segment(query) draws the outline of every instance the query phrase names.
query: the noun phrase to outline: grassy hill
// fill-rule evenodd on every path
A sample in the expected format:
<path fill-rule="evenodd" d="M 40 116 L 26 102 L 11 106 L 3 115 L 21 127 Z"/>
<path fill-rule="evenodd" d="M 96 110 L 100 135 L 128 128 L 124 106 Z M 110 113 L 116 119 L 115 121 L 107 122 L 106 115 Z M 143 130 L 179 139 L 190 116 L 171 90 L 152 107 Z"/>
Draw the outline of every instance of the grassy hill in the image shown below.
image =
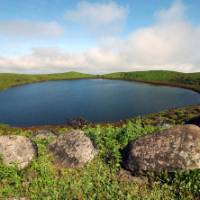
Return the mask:
<path fill-rule="evenodd" d="M 120 72 L 102 75 L 98 76 L 87 74 L 76 72 L 72 72 L 52 74 L 28 75 L 30 74 L 18 74 L 0 73 L 0 90 L 9 88 L 10 87 L 24 84 L 44 81 L 55 80 L 65 80 L 76 79 L 91 78 L 95 78 L 99 77 L 107 79 L 115 79 L 130 80 L 150 83 L 155 84 L 167 85 L 174 86 L 182 87 L 194 90 L 200 92 L 200 73 L 183 73 L 171 71 L 138 71 L 134 72 Z"/>
<path fill-rule="evenodd" d="M 66 72 L 68 73 L 63 73 L 39 75 L 20 74 L 2 73 L 0 75 L 0 90 L 8 88 L 14 86 L 30 83 L 37 82 L 53 80 L 63 80 L 74 79 L 91 78 L 96 76 L 77 72 Z"/>
<path fill-rule="evenodd" d="M 185 73 L 170 71 L 163 71 L 160 70 L 156 71 L 147 71 L 127 72 L 120 72 L 108 74 L 102 76 L 103 78 L 114 79 L 132 80 L 137 81 L 145 82 L 149 83 L 166 85 L 183 87 L 185 88 L 192 89 L 196 91 L 200 92 L 200 73 Z"/>

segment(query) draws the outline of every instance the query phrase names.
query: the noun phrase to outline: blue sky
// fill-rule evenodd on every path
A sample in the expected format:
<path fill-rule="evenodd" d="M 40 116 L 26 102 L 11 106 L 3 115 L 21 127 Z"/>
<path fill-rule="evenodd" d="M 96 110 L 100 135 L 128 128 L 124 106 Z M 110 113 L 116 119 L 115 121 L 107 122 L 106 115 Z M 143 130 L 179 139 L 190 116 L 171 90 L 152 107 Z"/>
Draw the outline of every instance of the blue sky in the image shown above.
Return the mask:
<path fill-rule="evenodd" d="M 199 10 L 200 6 L 200 1 L 196 0 L 126 0 L 108 1 L 104 0 L 100 1 L 94 0 L 83 1 L 61 0 L 1 0 L 0 7 L 0 72 L 42 73 L 69 71 L 73 70 L 78 71 L 94 73 L 102 73 L 114 71 L 126 71 L 160 69 L 175 70 L 189 72 L 200 70 L 200 57 L 198 53 L 200 46 L 199 40 L 200 36 L 200 29 L 199 24 L 200 14 Z"/>

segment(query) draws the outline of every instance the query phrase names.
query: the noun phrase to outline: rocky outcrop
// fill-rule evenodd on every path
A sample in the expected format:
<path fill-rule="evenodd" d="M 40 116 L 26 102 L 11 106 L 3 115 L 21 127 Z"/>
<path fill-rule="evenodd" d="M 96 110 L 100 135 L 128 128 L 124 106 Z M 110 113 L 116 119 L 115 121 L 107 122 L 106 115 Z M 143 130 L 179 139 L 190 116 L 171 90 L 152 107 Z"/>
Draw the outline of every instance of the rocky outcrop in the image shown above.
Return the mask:
<path fill-rule="evenodd" d="M 61 135 L 50 145 L 50 149 L 54 155 L 56 160 L 62 165 L 68 167 L 81 167 L 85 164 L 93 159 L 97 152 L 92 143 L 90 139 L 85 135 L 83 131 L 77 130 L 73 130 Z"/>
<path fill-rule="evenodd" d="M 36 150 L 32 142 L 27 137 L 15 135 L 11 135 L 13 136 L 0 136 L 0 156 L 2 157 L 4 165 L 9 165 L 13 163 L 16 163 L 19 169 L 21 169 L 25 168 L 34 157 L 36 154 Z"/>
<path fill-rule="evenodd" d="M 134 141 L 131 141 L 124 150 L 123 157 L 123 163 L 124 167 L 134 173 L 142 171 L 149 171 L 160 172 L 165 170 L 169 172 L 172 172 L 176 170 L 189 170 L 196 169 L 200 168 L 200 128 L 194 125 L 182 125 L 171 128 L 162 132 L 149 135 L 140 138 Z"/>

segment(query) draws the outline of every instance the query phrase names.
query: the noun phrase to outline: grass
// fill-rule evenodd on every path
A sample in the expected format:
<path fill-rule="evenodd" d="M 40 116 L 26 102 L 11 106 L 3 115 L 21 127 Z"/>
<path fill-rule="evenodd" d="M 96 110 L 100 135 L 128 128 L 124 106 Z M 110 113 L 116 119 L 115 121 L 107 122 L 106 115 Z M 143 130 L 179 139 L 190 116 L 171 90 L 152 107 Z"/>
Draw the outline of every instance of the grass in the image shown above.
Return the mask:
<path fill-rule="evenodd" d="M 41 140 L 32 138 L 33 134 L 31 130 L 15 128 L 4 125 L 0 126 L 0 135 L 11 134 L 23 135 L 33 139 L 33 142 L 37 145 L 38 151 L 38 155 L 25 170 L 18 171 L 15 165 L 6 168 L 0 160 L 0 199 L 6 199 L 12 197 L 27 197 L 28 199 L 41 200 L 45 199 L 54 200 L 66 200 L 70 199 L 85 200 L 102 200 L 100 199 L 111 200 L 115 199 L 124 200 L 128 199 L 145 200 L 172 200 L 178 199 L 183 200 L 198 199 L 200 192 L 200 173 L 198 170 L 175 174 L 171 176 L 164 173 L 158 177 L 151 175 L 151 182 L 146 181 L 141 183 L 133 180 L 125 180 L 120 178 L 119 174 L 122 170 L 121 161 L 121 151 L 131 139 L 136 139 L 143 135 L 152 133 L 164 129 L 163 125 L 156 127 L 157 119 L 163 117 L 163 120 L 171 120 L 171 115 L 182 116 L 182 121 L 176 122 L 180 124 L 188 119 L 185 113 L 188 109 L 192 112 L 194 116 L 198 115 L 199 107 L 189 107 L 184 109 L 177 109 L 143 117 L 139 117 L 128 121 L 119 127 L 110 124 L 106 125 L 97 125 L 95 126 L 87 125 L 82 128 L 96 145 L 98 149 L 98 156 L 91 162 L 82 168 L 76 169 L 63 168 L 57 165 L 48 150 L 48 144 L 52 141 L 48 140 Z M 57 128 L 53 129 L 60 135 L 70 128 Z M 173 119 L 170 123 L 174 123 Z"/>
<path fill-rule="evenodd" d="M 184 73 L 172 71 L 140 71 L 136 72 L 120 72 L 108 74 L 102 76 L 103 78 L 114 79 L 130 80 L 137 81 L 145 82 L 149 83 L 165 85 L 182 87 L 195 90 L 195 91 L 200 92 L 200 73 Z"/>
<path fill-rule="evenodd" d="M 38 157 L 34 159 L 27 169 L 22 171 L 18 171 L 15 166 L 9 167 L 4 166 L 2 162 L 0 162 L 0 199 L 6 199 L 12 197 L 27 197 L 30 199 L 51 199 L 53 200 L 58 199 L 62 200 L 67 199 L 121 199 L 164 199 L 172 199 L 173 195 L 169 188 L 163 188 L 162 186 L 156 185 L 152 188 L 145 184 L 141 186 L 133 182 L 125 182 L 118 179 L 117 174 L 120 169 L 120 155 L 119 151 L 127 142 L 131 138 L 135 138 L 142 134 L 150 133 L 156 128 L 150 127 L 141 128 L 139 121 L 136 125 L 128 124 L 121 128 L 116 128 L 111 126 L 104 128 L 98 126 L 94 128 L 86 127 L 84 129 L 87 134 L 96 144 L 99 150 L 99 156 L 93 161 L 81 169 L 74 169 L 60 168 L 54 165 L 53 159 L 47 150 L 48 141 L 44 140 L 36 140 L 34 141 L 38 149 Z M 12 134 L 29 135 L 30 138 L 32 133 L 28 133 L 21 130 L 11 129 L 7 127 Z M 64 130 L 60 130 L 62 133 Z M 6 127 L 4 127 L 4 132 Z"/>
<path fill-rule="evenodd" d="M 97 146 L 99 153 L 95 159 L 81 169 L 75 169 L 63 168 L 57 165 L 48 150 L 48 144 L 52 141 L 33 139 L 33 132 L 29 129 L 23 129 L 0 125 L 0 135 L 23 135 L 31 138 L 37 147 L 38 151 L 38 155 L 25 170 L 19 171 L 15 165 L 8 167 L 3 164 L 2 160 L 0 160 L 0 199 L 7 199 L 13 197 L 17 198 L 24 197 L 35 200 L 72 200 L 113 200 L 117 199 L 122 200 L 178 200 L 200 199 L 200 170 L 190 171 L 170 175 L 164 173 L 158 176 L 146 174 L 146 177 L 151 181 L 146 181 L 139 183 L 134 180 L 122 179 L 119 175 L 122 170 L 121 161 L 121 151 L 131 139 L 136 139 L 142 135 L 149 134 L 164 129 L 166 124 L 174 125 L 181 124 L 190 119 L 199 115 L 200 109 L 200 105 L 183 108 L 172 109 L 158 113 L 127 120 L 123 123 L 96 125 L 95 126 L 87 125 L 82 128 L 85 132 Z M 200 91 L 200 73 L 187 74 L 175 72 L 163 71 L 150 71 L 146 72 L 138 72 L 116 73 L 105 75 L 102 78 L 131 80 L 184 87 Z M 91 75 L 72 72 L 67 73 L 43 75 L 0 74 L 0 89 L 5 89 L 13 86 L 41 81 L 87 78 L 97 77 Z M 51 127 L 60 134 L 61 134 L 70 128 L 68 127 L 63 128 L 59 127 Z"/>
<path fill-rule="evenodd" d="M 45 81 L 52 80 L 66 80 L 73 79 L 92 78 L 96 78 L 115 79 L 130 80 L 144 82 L 148 83 L 165 85 L 182 87 L 194 90 L 198 92 L 200 92 L 200 73 L 183 73 L 172 71 L 140 71 L 136 72 L 120 72 L 102 75 L 95 75 L 85 74 L 77 72 L 72 72 L 53 74 L 30 75 L 24 74 L 8 74 L 4 73 L 0 74 L 0 90 L 15 86 L 29 83 Z"/>
<path fill-rule="evenodd" d="M 1 73 L 0 76 L 0 90 L 7 89 L 7 88 L 19 85 L 31 83 L 38 82 L 53 80 L 63 80 L 76 79 L 91 78 L 96 77 L 92 75 L 75 72 L 68 72 L 66 73 L 51 74 L 39 75 L 35 75 L 21 74 L 17 74 Z"/>

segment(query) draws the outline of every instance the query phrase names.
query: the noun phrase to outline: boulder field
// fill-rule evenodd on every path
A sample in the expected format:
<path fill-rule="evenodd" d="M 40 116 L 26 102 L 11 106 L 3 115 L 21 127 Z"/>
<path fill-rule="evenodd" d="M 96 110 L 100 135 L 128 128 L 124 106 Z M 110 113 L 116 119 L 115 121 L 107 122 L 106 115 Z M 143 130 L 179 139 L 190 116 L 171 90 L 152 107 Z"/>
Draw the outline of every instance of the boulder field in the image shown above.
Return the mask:
<path fill-rule="evenodd" d="M 55 157 L 56 162 L 66 167 L 81 167 L 85 164 L 93 159 L 97 153 L 97 151 L 94 147 L 90 139 L 85 135 L 83 131 L 77 130 L 69 131 L 59 136 L 56 135 L 50 131 L 41 130 L 36 132 L 33 136 L 33 139 L 43 139 L 47 140 L 49 139 L 53 139 L 53 142 L 49 146 L 50 151 Z M 24 136 L 13 135 L 11 136 L 6 135 L 4 136 L 0 136 L 0 156 L 4 164 L 8 166 L 16 162 L 18 169 L 24 169 L 37 154 L 37 149 L 34 145 L 30 139 Z"/>
<path fill-rule="evenodd" d="M 129 142 L 123 151 L 122 156 L 122 163 L 125 169 L 129 170 L 133 174 L 147 171 L 160 172 L 164 171 L 173 172 L 179 170 L 191 170 L 200 168 L 200 127 L 193 125 L 179 125 L 160 132 L 140 137 L 140 138 Z M 97 153 L 97 150 L 90 139 L 80 130 L 71 130 L 59 135 L 43 130 L 34 134 L 32 139 L 47 139 L 49 137 L 54 140 L 48 145 L 49 151 L 54 157 L 55 162 L 64 167 L 70 167 L 74 168 L 83 166 L 94 158 Z M 0 137 L 0 156 L 5 165 L 11 165 L 12 163 L 16 163 L 19 169 L 24 169 L 37 154 L 37 149 L 31 139 L 24 136 L 12 135 L 10 136 L 4 135 Z"/>

